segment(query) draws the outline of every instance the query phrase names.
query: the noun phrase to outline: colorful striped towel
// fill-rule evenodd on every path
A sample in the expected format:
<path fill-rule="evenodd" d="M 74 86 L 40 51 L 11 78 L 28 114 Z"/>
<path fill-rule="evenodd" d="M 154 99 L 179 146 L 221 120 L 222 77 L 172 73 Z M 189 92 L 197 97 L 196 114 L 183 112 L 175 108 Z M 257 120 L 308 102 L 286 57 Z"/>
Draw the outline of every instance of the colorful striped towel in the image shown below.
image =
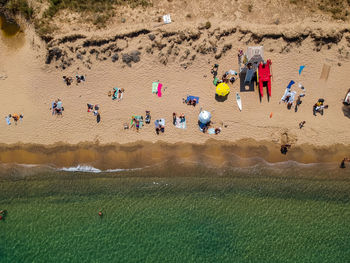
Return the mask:
<path fill-rule="evenodd" d="M 161 97 L 162 95 L 161 88 L 162 90 L 162 85 L 160 82 L 158 85 L 158 93 L 157 91 L 158 97 Z"/>

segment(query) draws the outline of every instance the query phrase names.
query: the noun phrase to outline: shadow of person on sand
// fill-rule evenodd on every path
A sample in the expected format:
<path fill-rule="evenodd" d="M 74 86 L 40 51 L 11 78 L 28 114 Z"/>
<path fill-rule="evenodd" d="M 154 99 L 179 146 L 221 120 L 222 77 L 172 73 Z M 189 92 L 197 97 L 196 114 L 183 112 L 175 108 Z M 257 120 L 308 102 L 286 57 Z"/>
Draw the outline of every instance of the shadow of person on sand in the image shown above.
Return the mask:
<path fill-rule="evenodd" d="M 349 119 L 350 117 L 350 105 L 344 105 L 342 108 L 344 116 L 348 117 Z"/>

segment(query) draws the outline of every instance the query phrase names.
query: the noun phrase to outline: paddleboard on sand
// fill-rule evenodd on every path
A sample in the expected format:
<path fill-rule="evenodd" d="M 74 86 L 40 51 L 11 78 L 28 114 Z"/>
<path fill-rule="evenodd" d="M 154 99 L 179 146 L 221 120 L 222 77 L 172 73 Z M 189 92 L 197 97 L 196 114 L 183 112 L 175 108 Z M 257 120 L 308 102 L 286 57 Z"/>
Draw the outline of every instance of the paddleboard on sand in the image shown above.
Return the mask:
<path fill-rule="evenodd" d="M 242 105 L 241 98 L 239 94 L 240 93 L 236 93 L 236 98 L 237 104 L 240 110 L 241 112 L 242 110 Z"/>

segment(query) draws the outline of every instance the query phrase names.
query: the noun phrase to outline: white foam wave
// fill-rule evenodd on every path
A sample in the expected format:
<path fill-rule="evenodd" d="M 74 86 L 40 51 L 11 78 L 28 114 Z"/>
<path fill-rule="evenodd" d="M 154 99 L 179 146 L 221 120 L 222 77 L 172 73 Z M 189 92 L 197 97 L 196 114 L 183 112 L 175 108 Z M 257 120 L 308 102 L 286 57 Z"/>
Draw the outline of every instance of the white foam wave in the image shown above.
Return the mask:
<path fill-rule="evenodd" d="M 65 167 L 58 169 L 58 170 L 70 172 L 87 172 L 98 173 L 102 172 L 101 170 L 91 166 L 85 165 L 77 165 L 79 166 L 71 167 Z"/>
<path fill-rule="evenodd" d="M 139 168 L 121 169 L 113 169 L 101 170 L 92 166 L 86 165 L 78 165 L 74 167 L 67 167 L 59 168 L 58 170 L 62 171 L 71 172 L 83 172 L 98 173 L 107 172 L 109 173 L 116 172 L 131 171 L 140 170 L 143 168 Z"/>

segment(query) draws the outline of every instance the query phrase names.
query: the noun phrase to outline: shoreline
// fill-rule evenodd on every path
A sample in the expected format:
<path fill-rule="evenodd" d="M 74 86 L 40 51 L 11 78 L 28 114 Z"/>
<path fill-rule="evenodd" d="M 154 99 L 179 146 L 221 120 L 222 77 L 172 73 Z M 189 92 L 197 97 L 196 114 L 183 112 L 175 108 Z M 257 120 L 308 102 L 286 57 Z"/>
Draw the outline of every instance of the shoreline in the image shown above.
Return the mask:
<path fill-rule="evenodd" d="M 126 169 L 141 168 L 168 162 L 203 164 L 213 167 L 248 167 L 263 162 L 274 164 L 283 162 L 294 161 L 301 164 L 332 163 L 337 164 L 350 152 L 350 146 L 340 144 L 324 147 L 309 145 L 301 145 L 293 146 L 285 156 L 280 153 L 280 145 L 269 142 L 257 142 L 252 139 L 240 140 L 236 142 L 216 140 L 211 139 L 202 144 L 194 143 L 168 143 L 163 141 L 159 141 L 155 143 L 142 141 L 124 144 L 99 144 L 86 142 L 74 145 L 70 144 L 58 143 L 50 145 L 24 144 L 0 144 L 0 164 L 48 165 L 59 168 L 68 167 L 75 167 L 81 165 L 91 166 L 95 168 L 103 170 L 114 169 Z"/>

